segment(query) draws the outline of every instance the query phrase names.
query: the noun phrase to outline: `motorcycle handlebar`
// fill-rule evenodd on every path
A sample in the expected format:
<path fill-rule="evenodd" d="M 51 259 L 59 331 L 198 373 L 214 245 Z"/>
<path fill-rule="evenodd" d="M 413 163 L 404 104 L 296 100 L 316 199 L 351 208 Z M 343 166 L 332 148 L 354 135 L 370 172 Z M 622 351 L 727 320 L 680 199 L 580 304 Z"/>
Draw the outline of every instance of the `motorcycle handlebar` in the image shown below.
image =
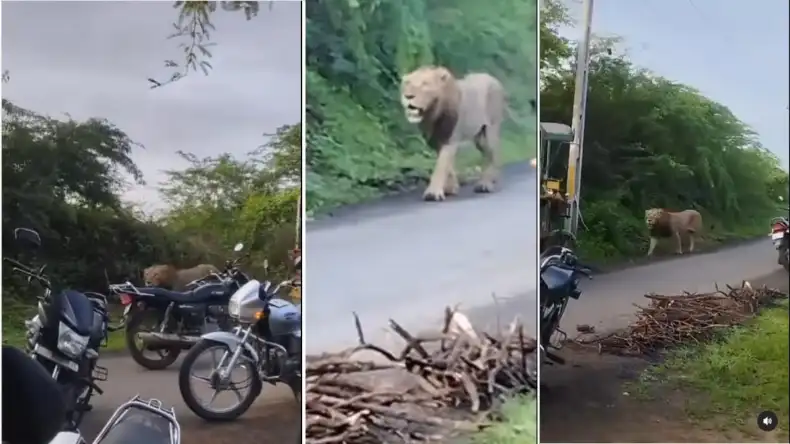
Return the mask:
<path fill-rule="evenodd" d="M 16 271 L 40 282 L 46 289 L 51 289 L 51 284 L 48 278 L 37 270 L 35 270 L 24 264 L 20 262 L 10 258 L 5 257 L 2 259 L 12 265 L 14 271 Z"/>

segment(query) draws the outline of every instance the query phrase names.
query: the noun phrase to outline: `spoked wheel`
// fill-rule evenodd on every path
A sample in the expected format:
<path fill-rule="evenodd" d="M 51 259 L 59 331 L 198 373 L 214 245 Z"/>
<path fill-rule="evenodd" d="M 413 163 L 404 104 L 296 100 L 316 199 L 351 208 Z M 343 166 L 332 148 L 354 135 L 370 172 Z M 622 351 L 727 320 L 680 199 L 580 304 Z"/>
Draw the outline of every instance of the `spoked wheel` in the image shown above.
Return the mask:
<path fill-rule="evenodd" d="M 127 347 L 134 361 L 140 365 L 150 370 L 159 370 L 167 368 L 176 361 L 181 351 L 179 347 L 153 349 L 146 346 L 138 336 L 139 333 L 157 331 L 165 315 L 161 311 L 153 309 L 146 309 L 144 310 L 137 310 L 132 313 L 126 324 L 125 336 Z"/>
<path fill-rule="evenodd" d="M 198 416 L 209 421 L 227 421 L 234 420 L 246 412 L 262 390 L 262 383 L 258 376 L 255 364 L 248 356 L 242 355 L 237 361 L 226 378 L 221 378 L 219 370 L 226 370 L 230 359 L 231 351 L 225 344 L 206 340 L 202 340 L 192 347 L 182 363 L 179 374 L 179 389 L 186 405 Z M 221 407 L 220 398 L 232 400 L 228 407 Z M 202 397 L 197 394 L 198 390 L 207 394 Z"/>

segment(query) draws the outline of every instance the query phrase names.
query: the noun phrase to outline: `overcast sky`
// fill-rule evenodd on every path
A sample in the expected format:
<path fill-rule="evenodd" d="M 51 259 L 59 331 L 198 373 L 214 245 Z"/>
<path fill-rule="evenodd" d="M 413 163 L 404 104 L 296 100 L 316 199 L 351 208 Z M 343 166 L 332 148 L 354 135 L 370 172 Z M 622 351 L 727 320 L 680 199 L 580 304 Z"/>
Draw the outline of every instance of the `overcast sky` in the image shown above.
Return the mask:
<path fill-rule="evenodd" d="M 788 123 L 788 109 L 790 77 L 790 38 L 789 30 L 790 4 L 787 0 L 758 0 L 750 2 L 739 0 L 676 0 L 672 1 L 652 0 L 629 1 L 623 0 L 603 0 L 594 2 L 592 31 L 604 35 L 618 35 L 624 37 L 629 57 L 638 65 L 649 69 L 658 74 L 694 87 L 710 98 L 728 106 L 734 114 L 757 131 L 764 146 L 777 154 L 786 170 L 790 162 L 790 127 Z M 581 18 L 581 6 L 578 1 L 567 0 L 576 19 Z M 565 30 L 570 37 L 579 38 L 581 27 Z"/>
<path fill-rule="evenodd" d="M 169 58 L 179 61 L 178 41 L 165 39 L 173 30 L 171 23 L 178 17 L 170 2 L 2 2 L 2 68 L 10 71 L 11 81 L 2 86 L 2 96 L 20 106 L 55 117 L 68 113 L 76 119 L 103 117 L 114 123 L 146 148 L 136 151 L 132 156 L 145 175 L 147 186 L 134 188 L 126 194 L 128 199 L 143 203 L 147 211 L 163 206 L 155 188 L 164 177 L 161 171 L 187 166 L 175 153 L 180 149 L 203 157 L 225 152 L 243 155 L 265 142 L 263 134 L 273 132 L 280 125 L 297 123 L 301 117 L 301 15 L 299 2 L 278 2 L 270 9 L 264 6 L 256 18 L 246 22 L 243 13 L 219 11 L 214 17 L 212 70 L 207 77 L 199 72 L 159 89 L 150 90 L 147 77 L 167 78 L 172 71 L 163 67 L 163 61 Z"/>

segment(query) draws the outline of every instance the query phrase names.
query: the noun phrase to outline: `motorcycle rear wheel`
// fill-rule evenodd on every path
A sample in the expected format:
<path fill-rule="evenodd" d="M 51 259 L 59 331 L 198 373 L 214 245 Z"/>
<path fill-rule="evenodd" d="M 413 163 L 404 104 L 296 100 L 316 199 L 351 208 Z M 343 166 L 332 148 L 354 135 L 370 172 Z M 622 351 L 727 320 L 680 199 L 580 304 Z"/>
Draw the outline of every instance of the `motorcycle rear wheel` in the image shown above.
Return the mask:
<path fill-rule="evenodd" d="M 250 389 L 245 398 L 233 409 L 219 412 L 206 409 L 198 400 L 193 391 L 191 383 L 192 369 L 200 355 L 207 350 L 221 346 L 219 343 L 207 340 L 202 340 L 191 348 L 185 357 L 179 371 L 178 382 L 180 392 L 185 403 L 190 410 L 202 419 L 215 422 L 235 420 L 247 411 L 260 394 L 262 390 L 262 382 L 256 375 L 252 376 Z"/>
<path fill-rule="evenodd" d="M 181 353 L 181 349 L 177 347 L 170 348 L 162 351 L 160 354 L 161 359 L 152 359 L 144 355 L 145 348 L 138 346 L 136 342 L 136 336 L 140 331 L 141 324 L 149 317 L 154 317 L 158 323 L 162 323 L 164 314 L 160 311 L 155 309 L 146 309 L 144 310 L 135 310 L 131 315 L 126 323 L 125 334 L 126 344 L 132 358 L 137 363 L 147 369 L 152 370 L 161 370 L 166 368 L 173 364 Z"/>

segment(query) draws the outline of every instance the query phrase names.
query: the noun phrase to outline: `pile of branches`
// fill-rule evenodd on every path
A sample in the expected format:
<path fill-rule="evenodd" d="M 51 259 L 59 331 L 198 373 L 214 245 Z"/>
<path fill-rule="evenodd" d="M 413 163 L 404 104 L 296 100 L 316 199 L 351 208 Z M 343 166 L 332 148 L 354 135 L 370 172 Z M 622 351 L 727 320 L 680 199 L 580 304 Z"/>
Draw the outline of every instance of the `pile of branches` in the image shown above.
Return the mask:
<path fill-rule="evenodd" d="M 359 346 L 341 353 L 308 357 L 306 369 L 306 444 L 344 443 L 348 444 L 416 442 L 446 442 L 451 435 L 476 431 L 488 424 L 488 417 L 510 396 L 532 392 L 537 385 L 537 344 L 535 339 L 525 336 L 523 326 L 516 320 L 504 331 L 496 335 L 477 332 L 464 315 L 447 307 L 442 331 L 429 335 L 414 336 L 392 319 L 389 326 L 406 344 L 398 354 L 366 342 L 358 316 L 354 314 Z M 375 359 L 364 360 L 355 356 L 372 353 Z"/>
<path fill-rule="evenodd" d="M 740 288 L 727 287 L 727 291 L 717 289 L 714 293 L 699 294 L 685 293 L 681 295 L 663 295 L 649 294 L 644 296 L 651 301 L 648 307 L 638 306 L 637 318 L 626 330 L 590 340 L 576 339 L 579 343 L 597 345 L 599 352 L 603 352 L 624 355 L 642 355 L 649 354 L 682 344 L 699 343 L 710 340 L 719 330 L 737 325 L 752 317 L 759 307 L 777 299 L 787 297 L 783 292 L 765 287 L 755 289 L 747 282 L 743 282 Z"/>

